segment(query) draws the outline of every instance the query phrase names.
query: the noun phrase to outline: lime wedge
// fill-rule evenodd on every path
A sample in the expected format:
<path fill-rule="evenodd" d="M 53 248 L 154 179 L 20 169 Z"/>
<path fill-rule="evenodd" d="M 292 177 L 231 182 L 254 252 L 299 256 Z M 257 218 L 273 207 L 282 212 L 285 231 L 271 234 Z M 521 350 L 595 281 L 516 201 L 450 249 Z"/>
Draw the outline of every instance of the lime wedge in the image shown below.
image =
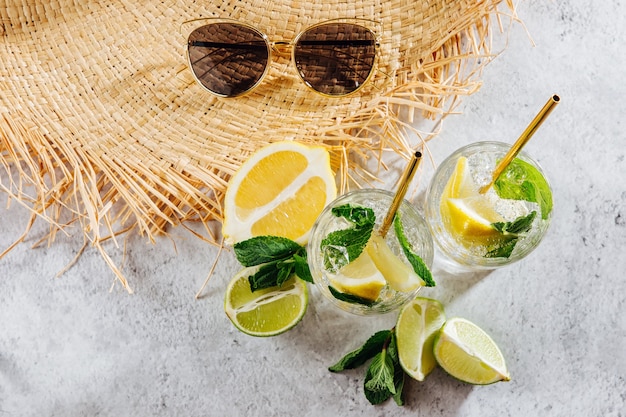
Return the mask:
<path fill-rule="evenodd" d="M 340 269 L 337 274 L 329 275 L 329 280 L 332 286 L 340 292 L 355 295 L 369 301 L 376 301 L 378 298 L 382 289 L 386 283 L 385 279 L 372 260 L 367 251 L 363 251 L 357 258 Z"/>
<path fill-rule="evenodd" d="M 502 381 L 510 380 L 503 355 L 491 337 L 474 323 L 462 318 L 452 318 L 443 325 L 434 344 L 434 356 L 439 365 L 452 376 L 467 383 L 484 385 Z"/>
<path fill-rule="evenodd" d="M 252 336 L 274 336 L 282 333 L 294 327 L 304 316 L 308 303 L 308 294 L 306 283 L 295 276 L 290 277 L 281 287 L 272 287 L 251 292 L 248 277 L 256 272 L 260 266 L 256 266 L 243 269 L 232 278 L 226 290 L 224 305 L 225 313 L 234 325 L 241 331 Z"/>
<path fill-rule="evenodd" d="M 399 314 L 396 326 L 396 336 L 399 360 L 401 366 L 407 374 L 418 381 L 422 381 L 436 367 L 436 362 L 433 351 L 434 340 L 438 332 L 445 322 L 445 315 L 443 306 L 439 301 L 432 299 L 419 297 L 403 307 Z"/>

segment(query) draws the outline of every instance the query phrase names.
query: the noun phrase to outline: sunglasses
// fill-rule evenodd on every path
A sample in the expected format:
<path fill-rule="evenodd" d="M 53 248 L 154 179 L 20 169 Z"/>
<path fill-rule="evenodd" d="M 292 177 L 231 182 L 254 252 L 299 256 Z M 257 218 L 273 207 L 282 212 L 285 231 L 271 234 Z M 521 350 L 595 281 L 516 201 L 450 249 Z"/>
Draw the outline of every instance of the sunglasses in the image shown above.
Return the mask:
<path fill-rule="evenodd" d="M 374 32 L 360 23 L 369 21 L 360 19 L 357 23 L 335 20 L 319 23 L 307 28 L 301 32 L 290 42 L 270 42 L 267 36 L 252 26 L 229 19 L 199 19 L 182 24 L 206 22 L 190 32 L 187 38 L 187 52 L 188 64 L 197 82 L 212 94 L 222 97 L 235 97 L 243 95 L 251 91 L 259 85 L 269 70 L 273 57 L 290 54 L 298 75 L 309 88 L 320 94 L 331 97 L 345 96 L 354 93 L 363 87 L 373 74 L 377 56 L 378 42 Z"/>

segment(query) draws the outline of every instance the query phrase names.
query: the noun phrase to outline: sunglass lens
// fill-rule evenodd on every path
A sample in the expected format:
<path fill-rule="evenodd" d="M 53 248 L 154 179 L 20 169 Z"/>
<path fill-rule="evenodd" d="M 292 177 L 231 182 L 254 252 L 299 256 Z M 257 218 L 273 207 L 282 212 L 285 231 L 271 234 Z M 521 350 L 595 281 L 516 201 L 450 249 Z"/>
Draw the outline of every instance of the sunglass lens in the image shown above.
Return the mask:
<path fill-rule="evenodd" d="M 301 77 L 311 88 L 323 94 L 339 96 L 348 94 L 358 89 L 367 81 L 371 74 L 374 66 L 376 51 L 376 43 L 374 34 L 368 29 L 360 25 L 345 23 L 328 23 L 311 28 L 300 36 L 294 48 L 294 59 Z"/>
<path fill-rule="evenodd" d="M 209 24 L 196 29 L 188 37 L 188 50 L 190 66 L 199 82 L 210 91 L 220 96 L 233 97 L 240 95 L 254 88 L 262 78 L 267 68 L 270 53 L 269 46 L 260 32 L 246 26 L 234 23 L 223 22 Z"/>

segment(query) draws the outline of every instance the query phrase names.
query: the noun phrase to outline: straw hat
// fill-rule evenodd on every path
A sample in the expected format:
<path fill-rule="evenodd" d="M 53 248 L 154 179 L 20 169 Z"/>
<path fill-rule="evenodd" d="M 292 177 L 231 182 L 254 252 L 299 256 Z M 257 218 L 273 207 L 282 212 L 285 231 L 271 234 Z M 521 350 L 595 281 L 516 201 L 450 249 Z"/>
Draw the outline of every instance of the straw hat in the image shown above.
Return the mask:
<path fill-rule="evenodd" d="M 250 154 L 267 143 L 286 139 L 328 145 L 335 168 L 340 169 L 342 189 L 367 176 L 362 158 L 381 158 L 384 146 L 401 155 L 410 155 L 413 145 L 400 140 L 373 139 L 363 131 L 397 132 L 415 117 L 437 117 L 444 113 L 446 101 L 474 91 L 479 83 L 473 79 L 477 58 L 488 55 L 490 22 L 501 0 L 388 0 L 302 2 L 289 0 L 155 1 L 0 0 L 0 164 L 6 171 L 0 178 L 0 188 L 25 203 L 55 226 L 64 215 L 66 224 L 79 222 L 88 241 L 104 252 L 100 244 L 105 236 L 134 229 L 151 240 L 167 227 L 189 220 L 221 220 L 221 203 L 229 177 Z M 275 62 L 263 84 L 247 96 L 231 99 L 215 98 L 196 84 L 184 58 L 186 41 L 179 30 L 183 21 L 203 17 L 230 17 L 254 25 L 273 39 L 290 39 L 311 24 L 334 18 L 365 18 L 379 21 L 381 45 L 378 66 L 372 82 L 357 94 L 343 98 L 326 98 L 305 88 L 286 59 Z"/>

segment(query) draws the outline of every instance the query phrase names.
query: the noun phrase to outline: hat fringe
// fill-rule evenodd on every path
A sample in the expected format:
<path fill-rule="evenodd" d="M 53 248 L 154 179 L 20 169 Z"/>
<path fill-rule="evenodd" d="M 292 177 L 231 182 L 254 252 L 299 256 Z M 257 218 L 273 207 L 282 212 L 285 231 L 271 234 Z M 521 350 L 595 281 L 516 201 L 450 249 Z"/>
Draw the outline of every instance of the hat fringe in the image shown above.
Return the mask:
<path fill-rule="evenodd" d="M 134 232 L 154 243 L 157 236 L 167 234 L 167 228 L 191 222 L 203 222 L 206 234 L 193 233 L 210 244 L 220 246 L 219 238 L 209 222 L 222 222 L 222 203 L 228 180 L 244 159 L 244 155 L 216 159 L 207 164 L 188 164 L 183 167 L 169 165 L 154 157 L 96 158 L 81 147 L 54 140 L 53 135 L 18 109 L 0 108 L 0 165 L 4 171 L 0 187 L 7 195 L 29 209 L 32 214 L 23 234 L 0 255 L 0 259 L 27 237 L 36 219 L 41 218 L 50 225 L 46 236 L 36 244 L 53 242 L 58 232 L 66 233 L 69 226 L 78 225 L 85 238 L 83 248 L 93 246 L 98 250 L 123 288 L 132 293 L 130 285 L 103 245 L 112 240 L 116 248 L 120 248 L 118 237 Z M 423 132 L 414 127 L 414 122 L 421 118 L 440 121 L 453 112 L 461 97 L 472 94 L 480 88 L 479 71 L 495 56 L 491 51 L 490 38 L 493 15 L 500 24 L 499 0 L 477 2 L 449 31 L 450 35 L 442 40 L 424 60 L 415 62 L 410 71 L 394 74 L 395 79 L 392 88 L 366 102 L 351 115 L 293 139 L 306 143 L 327 146 L 331 154 L 331 163 L 339 174 L 340 193 L 380 180 L 380 170 L 386 170 L 385 155 L 390 153 L 406 158 L 437 135 L 437 131 Z M 414 144 L 405 138 L 416 135 L 420 143 Z M 512 0 L 505 0 L 515 19 Z M 367 166 L 366 161 L 374 161 L 375 169 Z"/>

